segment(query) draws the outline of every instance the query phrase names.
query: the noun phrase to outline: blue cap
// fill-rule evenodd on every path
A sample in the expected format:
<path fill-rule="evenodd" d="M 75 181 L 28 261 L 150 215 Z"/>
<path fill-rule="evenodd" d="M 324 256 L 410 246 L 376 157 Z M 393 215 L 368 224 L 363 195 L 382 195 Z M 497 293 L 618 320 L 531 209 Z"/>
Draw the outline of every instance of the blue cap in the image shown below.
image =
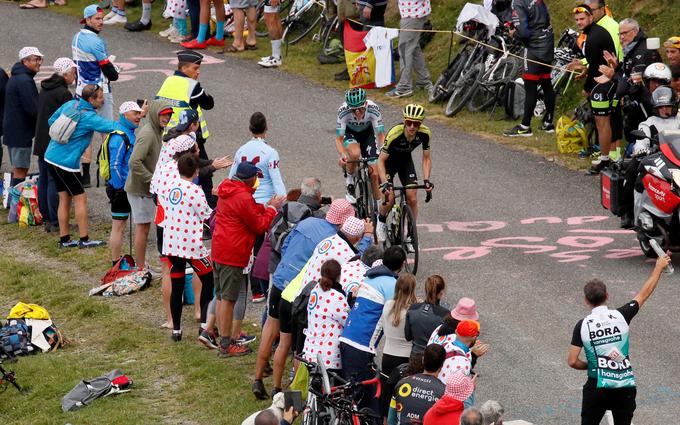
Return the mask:
<path fill-rule="evenodd" d="M 238 165 L 236 173 L 236 177 L 242 180 L 246 180 L 254 177 L 258 175 L 259 169 L 253 164 L 247 161 L 243 161 Z"/>
<path fill-rule="evenodd" d="M 81 24 L 85 24 L 85 19 L 86 19 L 90 18 L 98 13 L 104 11 L 97 5 L 90 5 L 86 7 L 85 7 L 83 11 L 83 18 L 80 22 Z"/>
<path fill-rule="evenodd" d="M 192 123 L 197 122 L 199 118 L 197 111 L 193 109 L 185 109 L 180 112 L 179 117 L 179 121 L 175 128 L 177 131 L 182 132 L 186 131 Z"/>

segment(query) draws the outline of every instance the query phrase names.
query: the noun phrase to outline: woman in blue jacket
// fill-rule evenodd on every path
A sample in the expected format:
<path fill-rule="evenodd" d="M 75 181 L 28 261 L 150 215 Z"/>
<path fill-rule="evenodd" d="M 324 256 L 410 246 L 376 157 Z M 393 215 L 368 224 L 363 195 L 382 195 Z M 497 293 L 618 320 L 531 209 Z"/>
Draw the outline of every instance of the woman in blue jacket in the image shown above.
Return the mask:
<path fill-rule="evenodd" d="M 87 198 L 80 177 L 80 158 L 90 144 L 94 132 L 105 133 L 113 132 L 116 128 L 116 122 L 98 116 L 95 110 L 104 104 L 104 97 L 101 87 L 94 85 L 86 85 L 83 89 L 81 98 L 65 103 L 49 118 L 48 122 L 51 126 L 63 112 L 68 112 L 75 108 L 81 112 L 77 125 L 68 141 L 63 144 L 51 139 L 45 154 L 45 160 L 49 165 L 49 172 L 53 175 L 59 195 L 58 217 L 60 232 L 59 248 L 65 248 L 77 247 L 82 248 L 96 247 L 102 245 L 102 241 L 89 239 L 88 230 L 88 219 Z M 71 240 L 69 232 L 69 216 L 72 199 L 75 205 L 75 213 L 80 239 L 79 241 Z"/>

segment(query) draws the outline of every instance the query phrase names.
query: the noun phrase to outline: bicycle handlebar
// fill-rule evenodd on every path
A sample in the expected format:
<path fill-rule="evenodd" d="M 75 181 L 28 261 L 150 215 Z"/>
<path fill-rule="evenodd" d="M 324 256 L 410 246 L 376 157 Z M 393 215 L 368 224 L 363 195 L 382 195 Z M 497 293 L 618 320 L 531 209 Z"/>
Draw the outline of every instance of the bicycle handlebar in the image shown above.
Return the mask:
<path fill-rule="evenodd" d="M 394 191 L 398 191 L 402 192 L 411 189 L 429 189 L 429 187 L 425 185 L 414 185 L 410 186 L 393 186 L 392 189 Z M 432 193 L 433 192 L 430 191 L 426 192 L 426 197 L 425 202 L 428 203 L 432 200 Z M 382 204 L 383 205 L 387 205 L 387 199 L 385 199 Z"/>
<path fill-rule="evenodd" d="M 377 157 L 370 157 L 368 158 L 362 158 L 358 160 L 348 160 L 344 163 L 351 164 L 360 164 L 358 163 L 366 164 L 370 162 L 375 161 L 379 158 Z"/>

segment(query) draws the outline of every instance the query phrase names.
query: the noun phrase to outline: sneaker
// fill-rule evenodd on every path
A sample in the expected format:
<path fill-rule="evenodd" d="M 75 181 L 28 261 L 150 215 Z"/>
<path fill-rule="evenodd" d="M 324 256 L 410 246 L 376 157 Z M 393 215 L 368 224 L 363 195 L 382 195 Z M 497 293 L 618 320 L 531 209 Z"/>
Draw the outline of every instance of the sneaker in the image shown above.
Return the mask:
<path fill-rule="evenodd" d="M 163 275 L 159 272 L 155 270 L 147 263 L 143 269 L 140 270 L 147 272 L 151 275 L 152 280 L 156 280 L 161 278 Z"/>
<path fill-rule="evenodd" d="M 109 13 L 105 15 L 103 19 L 105 22 L 109 20 L 115 16 L 118 15 L 115 11 L 110 11 Z"/>
<path fill-rule="evenodd" d="M 214 37 L 212 37 L 206 40 L 206 44 L 209 46 L 213 46 L 224 47 L 225 43 L 224 39 L 220 40 L 218 40 Z"/>
<path fill-rule="evenodd" d="M 207 47 L 207 43 L 205 42 L 201 43 L 199 42 L 195 39 L 192 40 L 187 42 L 181 42 L 180 44 L 183 48 L 188 49 L 196 50 L 199 49 L 206 49 Z"/>
<path fill-rule="evenodd" d="M 260 303 L 265 301 L 266 299 L 264 295 L 262 294 L 256 294 L 252 296 L 252 302 L 255 303 Z"/>
<path fill-rule="evenodd" d="M 93 248 L 99 247 L 104 245 L 105 244 L 103 241 L 97 240 L 89 240 L 87 241 L 80 241 L 78 242 L 78 246 L 80 249 Z"/>
<path fill-rule="evenodd" d="M 148 30 L 151 28 L 152 24 L 151 20 L 146 24 L 142 23 L 140 19 L 138 21 L 131 23 L 129 23 L 125 24 L 124 28 L 129 31 L 134 32 L 138 32 Z"/>
<path fill-rule="evenodd" d="M 376 234 L 378 242 L 382 242 L 386 241 L 387 237 L 387 228 L 386 223 L 382 222 L 378 219 L 376 226 Z"/>
<path fill-rule="evenodd" d="M 610 164 L 609 160 L 603 161 L 605 160 L 598 160 L 596 164 L 595 162 L 589 170 L 588 169 L 588 174 L 593 175 L 598 175 L 603 170 L 609 168 Z"/>
<path fill-rule="evenodd" d="M 216 339 L 214 333 L 212 333 L 204 329 L 203 330 L 202 329 L 198 338 L 199 343 L 200 343 L 209 349 L 217 349 L 218 347 Z"/>
<path fill-rule="evenodd" d="M 504 131 L 502 135 L 509 137 L 529 137 L 534 136 L 530 127 L 525 129 L 520 125 L 519 124 L 509 130 Z"/>
<path fill-rule="evenodd" d="M 235 343 L 236 344 L 243 346 L 247 345 L 255 341 L 256 340 L 256 336 L 250 335 L 244 334 L 246 333 L 241 333 Z"/>
<path fill-rule="evenodd" d="M 179 33 L 175 26 L 171 24 L 166 30 L 159 31 L 159 35 L 163 37 L 168 38 Z"/>
<path fill-rule="evenodd" d="M 384 94 L 388 97 L 397 98 L 409 97 L 413 95 L 413 90 L 410 90 L 400 91 L 396 88 Z"/>
<path fill-rule="evenodd" d="M 233 343 L 226 347 L 220 345 L 218 355 L 219 358 L 237 357 L 244 356 L 249 354 L 253 351 L 249 348 L 238 344 Z"/>
<path fill-rule="evenodd" d="M 180 342 L 182 338 L 182 334 L 181 330 L 177 332 L 173 330 L 171 337 L 172 341 L 176 342 Z"/>
<path fill-rule="evenodd" d="M 187 36 L 180 35 L 179 33 L 175 34 L 171 34 L 168 38 L 168 39 L 171 43 L 175 43 L 178 44 L 183 42 L 190 41 L 190 39 L 187 39 Z"/>
<path fill-rule="evenodd" d="M 539 128 L 546 133 L 547 133 L 551 134 L 555 132 L 555 126 L 551 123 L 549 123 L 543 122 L 541 127 Z"/>
<path fill-rule="evenodd" d="M 266 68 L 278 67 L 282 65 L 282 59 L 278 57 L 273 56 L 269 56 L 261 59 L 258 63 L 258 65 L 259 65 Z"/>
<path fill-rule="evenodd" d="M 346 200 L 352 204 L 356 204 L 355 192 L 355 188 L 354 184 L 347 184 L 346 189 L 347 189 Z"/>
<path fill-rule="evenodd" d="M 105 25 L 122 24 L 127 24 L 127 20 L 126 16 L 122 16 L 116 12 L 115 16 L 113 16 L 104 22 Z"/>
<path fill-rule="evenodd" d="M 428 94 L 434 89 L 434 85 L 431 83 L 429 83 L 429 84 L 421 88 Z"/>
<path fill-rule="evenodd" d="M 621 219 L 620 223 L 620 227 L 624 229 L 632 229 L 634 226 L 633 218 L 628 216 L 629 215 L 624 215 Z"/>
<path fill-rule="evenodd" d="M 256 398 L 260 400 L 265 400 L 269 399 L 269 395 L 266 389 L 262 380 L 255 380 L 252 386 L 252 391 Z"/>
<path fill-rule="evenodd" d="M 74 248 L 79 246 L 79 242 L 75 240 L 70 240 L 66 242 L 62 242 L 60 241 L 58 245 L 60 249 L 61 248 Z"/>

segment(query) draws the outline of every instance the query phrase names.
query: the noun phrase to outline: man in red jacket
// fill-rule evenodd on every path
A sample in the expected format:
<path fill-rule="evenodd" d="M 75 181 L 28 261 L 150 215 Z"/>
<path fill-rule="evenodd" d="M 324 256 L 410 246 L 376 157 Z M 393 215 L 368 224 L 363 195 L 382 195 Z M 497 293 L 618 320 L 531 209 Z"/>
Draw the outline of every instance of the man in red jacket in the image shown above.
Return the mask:
<path fill-rule="evenodd" d="M 264 205 L 255 203 L 253 195 L 258 185 L 258 169 L 253 163 L 241 162 L 232 180 L 224 180 L 217 189 L 218 202 L 216 210 L 215 228 L 212 243 L 212 256 L 214 264 L 216 299 L 216 316 L 221 338 L 218 355 L 223 358 L 244 355 L 250 353 L 250 349 L 235 343 L 231 337 L 234 305 L 238 299 L 241 285 L 244 278 L 243 270 L 248 264 L 257 234 L 262 234 L 268 229 L 280 206 L 286 200 L 285 196 L 275 196 Z"/>

